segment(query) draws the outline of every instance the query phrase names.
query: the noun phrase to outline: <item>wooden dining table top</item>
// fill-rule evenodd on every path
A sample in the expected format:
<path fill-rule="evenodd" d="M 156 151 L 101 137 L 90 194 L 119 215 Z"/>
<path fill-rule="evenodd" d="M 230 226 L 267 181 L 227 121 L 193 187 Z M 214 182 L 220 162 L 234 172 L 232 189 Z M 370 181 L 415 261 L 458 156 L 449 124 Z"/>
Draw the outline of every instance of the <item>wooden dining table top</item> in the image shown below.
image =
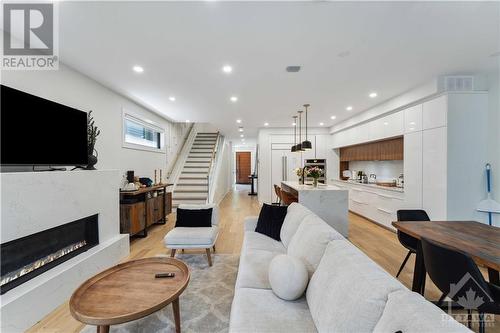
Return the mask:
<path fill-rule="evenodd" d="M 476 262 L 493 269 L 500 271 L 500 228 L 473 221 L 398 221 L 391 223 L 394 227 L 403 232 L 418 239 L 425 238 L 445 246 L 459 250 L 471 256 Z"/>

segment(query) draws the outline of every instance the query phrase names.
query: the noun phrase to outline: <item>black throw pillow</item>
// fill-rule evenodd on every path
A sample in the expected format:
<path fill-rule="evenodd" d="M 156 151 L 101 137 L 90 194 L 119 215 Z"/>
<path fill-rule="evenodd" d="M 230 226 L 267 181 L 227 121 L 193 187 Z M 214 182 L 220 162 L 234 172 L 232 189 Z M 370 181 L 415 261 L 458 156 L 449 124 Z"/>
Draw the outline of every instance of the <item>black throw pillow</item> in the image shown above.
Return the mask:
<path fill-rule="evenodd" d="M 177 213 L 176 223 L 175 227 L 211 227 L 212 213 L 213 208 L 203 209 L 185 209 L 177 208 Z"/>
<path fill-rule="evenodd" d="M 285 217 L 287 212 L 287 206 L 279 206 L 273 205 L 263 204 L 259 216 L 257 224 L 255 231 L 263 234 L 276 240 L 280 241 L 280 231 Z"/>

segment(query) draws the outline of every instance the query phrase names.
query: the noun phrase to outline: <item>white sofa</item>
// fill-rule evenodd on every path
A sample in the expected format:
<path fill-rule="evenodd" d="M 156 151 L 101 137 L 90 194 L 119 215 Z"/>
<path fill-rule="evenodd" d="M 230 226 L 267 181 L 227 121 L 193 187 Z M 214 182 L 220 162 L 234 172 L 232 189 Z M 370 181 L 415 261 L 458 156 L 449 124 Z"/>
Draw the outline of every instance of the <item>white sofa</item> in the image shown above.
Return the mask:
<path fill-rule="evenodd" d="M 416 332 L 470 332 L 467 328 L 450 317 L 440 309 L 426 300 L 420 295 L 409 290 L 370 259 L 336 231 L 309 210 L 299 204 L 295 203 L 289 206 L 281 232 L 281 243 L 254 231 L 258 217 L 248 217 L 245 221 L 245 232 L 230 319 L 230 332 L 376 332 L 385 333 L 401 331 L 407 333 Z M 285 301 L 276 296 L 271 289 L 268 279 L 268 269 L 270 261 L 277 255 L 286 253 L 304 260 L 311 277 L 305 295 L 296 301 Z"/>

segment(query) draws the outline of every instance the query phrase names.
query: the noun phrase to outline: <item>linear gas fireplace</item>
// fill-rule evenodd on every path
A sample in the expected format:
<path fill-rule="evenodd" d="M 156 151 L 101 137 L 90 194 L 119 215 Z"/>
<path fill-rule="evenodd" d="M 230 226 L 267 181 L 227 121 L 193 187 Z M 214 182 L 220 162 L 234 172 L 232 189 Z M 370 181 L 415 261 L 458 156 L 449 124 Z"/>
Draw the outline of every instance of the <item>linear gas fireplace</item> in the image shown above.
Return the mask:
<path fill-rule="evenodd" d="M 5 243 L 0 245 L 1 267 L 0 295 L 15 287 L 93 247 L 99 243 L 98 226 L 98 213 L 91 216 L 43 231 Z"/>

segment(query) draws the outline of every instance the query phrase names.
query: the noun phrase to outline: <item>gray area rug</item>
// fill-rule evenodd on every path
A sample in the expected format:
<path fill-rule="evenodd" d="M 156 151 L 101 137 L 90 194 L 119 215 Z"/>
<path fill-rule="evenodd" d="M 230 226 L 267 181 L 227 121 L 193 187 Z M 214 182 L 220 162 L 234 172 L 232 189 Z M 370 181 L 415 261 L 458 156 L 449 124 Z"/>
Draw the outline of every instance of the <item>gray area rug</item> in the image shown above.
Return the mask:
<path fill-rule="evenodd" d="M 185 262 L 191 271 L 191 279 L 186 290 L 180 295 L 181 332 L 228 332 L 230 312 L 238 266 L 239 256 L 233 255 L 216 254 L 212 256 L 213 266 L 209 268 L 205 254 L 179 254 L 175 257 Z M 148 333 L 159 332 L 166 333 L 175 332 L 172 306 L 169 305 L 163 309 L 142 319 L 131 322 L 110 327 L 110 333 L 126 333 L 133 332 Z M 96 332 L 96 327 L 87 325 L 80 333 L 92 333 Z"/>

